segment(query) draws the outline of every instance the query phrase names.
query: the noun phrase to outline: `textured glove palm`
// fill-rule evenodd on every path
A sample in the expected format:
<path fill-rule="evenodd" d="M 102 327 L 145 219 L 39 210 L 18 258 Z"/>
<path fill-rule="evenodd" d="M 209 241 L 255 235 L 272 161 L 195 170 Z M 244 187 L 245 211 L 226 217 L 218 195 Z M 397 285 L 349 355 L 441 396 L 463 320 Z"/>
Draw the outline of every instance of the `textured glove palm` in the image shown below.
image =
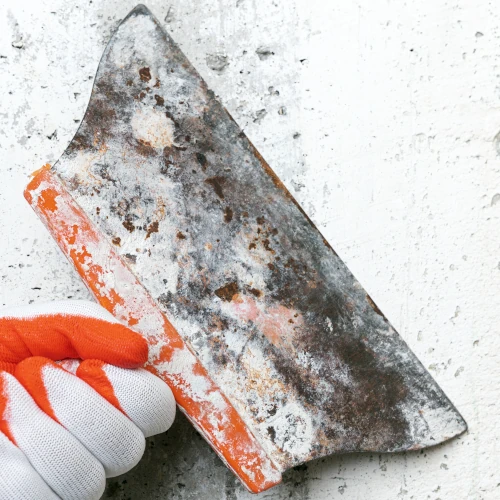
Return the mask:
<path fill-rule="evenodd" d="M 148 345 L 141 336 L 120 324 L 112 315 L 95 303 L 82 301 L 65 301 L 0 311 L 0 500 L 98 499 L 104 491 L 106 478 L 121 474 L 136 466 L 144 451 L 146 437 L 166 431 L 172 424 L 175 414 L 175 402 L 171 391 L 165 383 L 141 367 L 147 361 Z"/>

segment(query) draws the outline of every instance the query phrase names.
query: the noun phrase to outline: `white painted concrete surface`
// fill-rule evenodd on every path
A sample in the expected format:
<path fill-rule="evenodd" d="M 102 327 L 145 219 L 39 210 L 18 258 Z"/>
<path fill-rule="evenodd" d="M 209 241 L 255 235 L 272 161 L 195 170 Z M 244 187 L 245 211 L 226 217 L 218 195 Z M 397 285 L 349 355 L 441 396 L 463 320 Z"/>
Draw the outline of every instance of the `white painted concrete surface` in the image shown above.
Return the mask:
<path fill-rule="evenodd" d="M 500 252 L 500 34 L 500 9 L 488 0 L 423 0 L 419 2 L 384 0 L 330 1 L 320 0 L 151 0 L 148 4 L 305 209 L 466 418 L 470 433 L 452 442 L 421 453 L 331 457 L 290 472 L 283 485 L 261 496 L 267 499 L 500 499 Z M 29 173 L 47 162 L 54 162 L 66 147 L 84 113 L 98 61 L 112 30 L 135 4 L 134 0 L 1 0 L 0 9 L 0 147 L 1 158 L 0 205 L 0 290 L 2 306 L 89 296 L 21 195 Z M 182 419 L 169 435 L 151 440 L 143 463 L 133 472 L 110 483 L 105 497 L 143 499 L 245 499 L 250 498 Z"/>

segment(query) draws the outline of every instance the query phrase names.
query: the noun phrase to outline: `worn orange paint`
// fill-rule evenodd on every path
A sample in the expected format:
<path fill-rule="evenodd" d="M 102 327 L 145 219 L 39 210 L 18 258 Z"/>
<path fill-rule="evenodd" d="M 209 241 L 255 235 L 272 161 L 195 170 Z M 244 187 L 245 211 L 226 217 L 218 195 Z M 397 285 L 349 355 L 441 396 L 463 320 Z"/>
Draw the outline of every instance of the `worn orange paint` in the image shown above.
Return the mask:
<path fill-rule="evenodd" d="M 140 284 L 109 242 L 98 232 L 55 175 L 46 167 L 35 173 L 25 192 L 25 197 L 42 219 L 67 257 L 72 261 L 84 281 L 100 303 L 112 313 L 119 305 L 122 317 L 126 312 L 129 326 L 137 325 L 137 317 L 141 314 L 161 315 L 163 323 L 163 344 L 157 358 L 150 361 L 146 368 L 169 383 L 178 405 L 250 491 L 256 493 L 264 491 L 279 483 L 281 479 L 279 472 L 267 456 L 238 413 L 210 377 L 205 369 L 195 357 L 190 373 L 204 379 L 205 395 L 213 396 L 216 392 L 226 408 L 221 409 L 209 399 L 201 400 L 193 395 L 188 378 L 189 374 L 173 374 L 161 367 L 167 363 L 180 351 L 193 354 L 165 315 L 159 311 L 154 301 Z M 126 301 L 118 291 L 106 285 L 102 279 L 103 274 L 117 272 L 134 280 L 134 301 Z M 100 250 L 95 256 L 88 249 L 89 242 L 98 245 Z M 151 345 L 158 341 L 154 338 L 147 338 Z M 220 438 L 222 425 L 225 438 Z M 58 209 L 53 209 L 55 202 Z"/>

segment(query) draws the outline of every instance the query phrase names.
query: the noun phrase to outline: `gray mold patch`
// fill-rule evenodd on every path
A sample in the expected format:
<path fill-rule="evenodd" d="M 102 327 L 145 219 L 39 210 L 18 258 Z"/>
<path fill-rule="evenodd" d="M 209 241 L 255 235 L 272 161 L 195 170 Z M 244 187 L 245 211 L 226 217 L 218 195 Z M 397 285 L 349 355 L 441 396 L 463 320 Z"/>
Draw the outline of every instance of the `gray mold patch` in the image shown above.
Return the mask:
<path fill-rule="evenodd" d="M 195 353 L 270 456 L 282 470 L 311 459 L 338 452 L 369 451 L 385 452 L 416 449 L 441 442 L 465 431 L 465 422 L 410 350 L 196 72 L 184 55 L 146 9 L 140 6 L 120 25 L 102 57 L 87 113 L 73 141 L 54 168 L 80 206 L 107 237 Z"/>

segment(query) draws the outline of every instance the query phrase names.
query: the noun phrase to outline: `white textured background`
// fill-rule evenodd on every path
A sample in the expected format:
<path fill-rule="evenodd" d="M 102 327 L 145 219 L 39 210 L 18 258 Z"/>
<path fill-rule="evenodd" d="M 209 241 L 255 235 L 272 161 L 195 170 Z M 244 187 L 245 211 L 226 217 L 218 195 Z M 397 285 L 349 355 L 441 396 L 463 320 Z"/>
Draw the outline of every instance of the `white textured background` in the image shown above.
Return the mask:
<path fill-rule="evenodd" d="M 261 496 L 267 499 L 500 499 L 500 249 L 500 10 L 497 3 L 484 0 L 329 0 L 151 0 L 148 4 L 347 264 L 460 410 L 471 427 L 468 434 L 452 442 L 421 453 L 330 457 L 290 471 L 281 486 Z M 56 160 L 71 139 L 84 112 L 101 52 L 117 24 L 135 4 L 134 0 L 0 0 L 0 252 L 1 305 L 87 297 L 86 291 L 21 195 L 29 172 Z M 134 472 L 109 482 L 105 499 L 246 499 L 250 497 L 181 417 L 169 434 L 150 440 L 145 459 Z"/>

